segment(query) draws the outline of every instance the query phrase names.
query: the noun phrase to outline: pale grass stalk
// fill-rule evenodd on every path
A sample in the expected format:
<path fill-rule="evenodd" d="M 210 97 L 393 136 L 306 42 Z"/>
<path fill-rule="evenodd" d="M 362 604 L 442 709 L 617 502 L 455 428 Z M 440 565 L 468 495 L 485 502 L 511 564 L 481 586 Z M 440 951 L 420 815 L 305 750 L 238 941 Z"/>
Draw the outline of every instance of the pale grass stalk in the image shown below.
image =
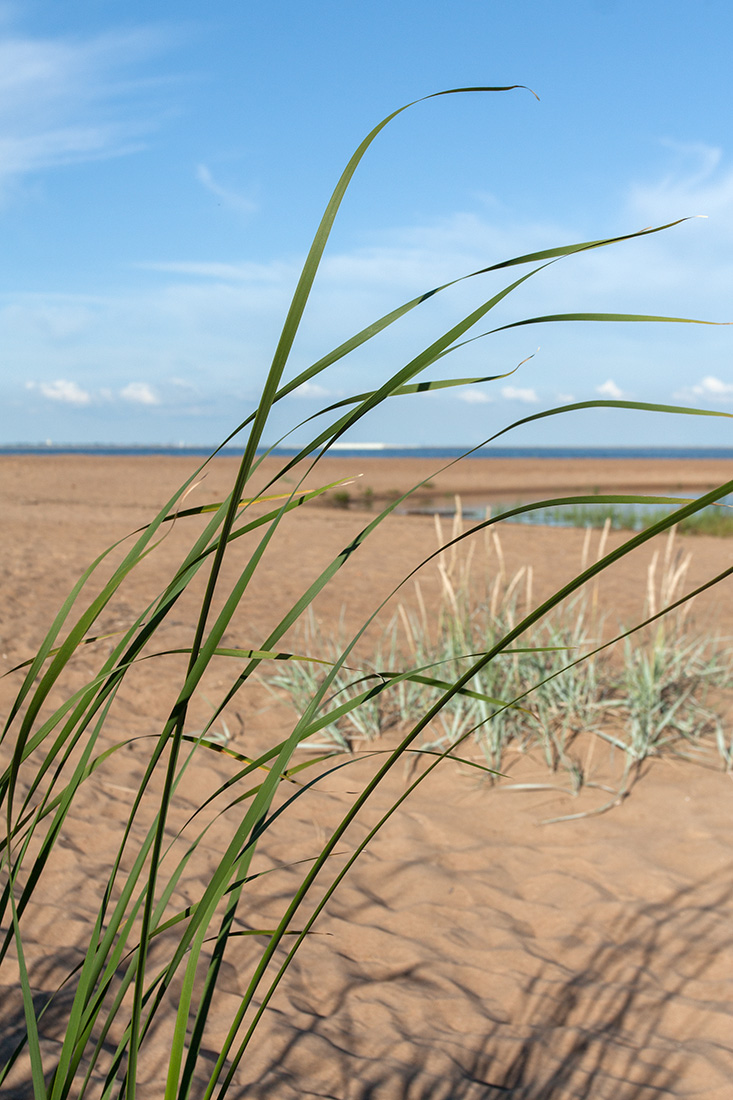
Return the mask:
<path fill-rule="evenodd" d="M 485 525 L 482 532 L 482 540 L 484 551 L 484 556 L 487 567 L 491 557 L 492 539 L 491 537 L 495 529 Z M 491 520 L 492 514 L 492 509 L 490 505 L 485 508 L 484 515 L 484 520 L 486 524 Z"/>
<path fill-rule="evenodd" d="M 458 539 L 463 532 L 463 517 L 462 500 L 460 494 L 454 494 L 454 514 L 452 524 L 452 536 L 453 540 Z M 459 552 L 459 548 L 456 543 L 452 548 L 452 559 L 454 561 Z"/>
<path fill-rule="evenodd" d="M 494 548 L 496 552 L 499 563 L 499 572 L 498 576 L 503 580 L 506 575 L 505 560 L 499 534 L 496 530 L 492 528 L 492 539 Z"/>
<path fill-rule="evenodd" d="M 414 587 L 419 610 L 425 636 L 428 636 L 429 626 L 429 620 L 426 606 L 421 587 L 418 580 L 415 580 Z"/>
<path fill-rule="evenodd" d="M 440 576 L 444 591 L 450 604 L 453 615 L 457 618 L 459 612 L 455 589 L 451 581 L 446 568 L 442 561 L 438 561 L 437 567 Z"/>
<path fill-rule="evenodd" d="M 525 594 L 525 615 L 528 615 L 533 605 L 532 599 L 533 581 L 533 566 L 529 565 L 527 568 Z"/>
<path fill-rule="evenodd" d="M 675 527 L 671 527 L 667 536 L 665 547 L 663 569 L 664 575 L 667 575 L 669 570 L 670 564 L 672 560 L 672 553 L 675 541 L 676 533 Z"/>
<path fill-rule="evenodd" d="M 592 533 L 592 528 L 586 525 L 581 556 L 580 571 L 584 572 L 588 565 L 589 561 L 591 539 Z"/>
<path fill-rule="evenodd" d="M 438 547 L 441 548 L 445 546 L 445 539 L 443 534 L 443 530 L 441 517 L 437 511 L 434 515 L 434 523 L 436 534 L 436 538 L 438 543 Z"/>
<path fill-rule="evenodd" d="M 511 605 L 511 601 L 515 591 L 518 587 L 528 571 L 528 567 L 523 564 L 515 573 L 507 589 L 503 599 L 504 604 L 509 608 Z"/>
<path fill-rule="evenodd" d="M 674 570 L 673 548 L 674 546 L 676 533 L 674 528 L 671 528 L 667 537 L 664 551 L 662 573 L 660 584 L 660 602 L 663 605 L 671 601 L 672 596 L 670 590 L 672 587 L 672 577 Z"/>
<path fill-rule="evenodd" d="M 496 621 L 498 614 L 498 610 L 501 597 L 501 584 L 502 578 L 500 574 L 495 577 L 491 590 L 490 607 L 490 616 L 492 621 Z"/>
<path fill-rule="evenodd" d="M 599 540 L 598 548 L 595 561 L 600 562 L 603 558 L 606 551 L 606 546 L 611 527 L 611 521 L 610 517 L 607 517 L 604 524 Z"/>
<path fill-rule="evenodd" d="M 647 570 L 647 589 L 646 614 L 650 617 L 654 617 L 657 612 L 655 576 L 659 555 L 658 550 L 655 550 Z"/>
<path fill-rule="evenodd" d="M 417 645 L 414 633 L 408 616 L 403 603 L 401 601 L 398 606 L 398 614 L 407 638 L 408 643 L 414 657 L 417 658 Z"/>
<path fill-rule="evenodd" d="M 607 541 L 611 528 L 611 520 L 608 516 L 604 523 L 599 540 L 595 563 L 601 562 L 605 554 Z M 592 594 L 592 614 L 595 619 L 598 613 L 599 593 L 599 581 L 597 577 L 594 582 Z"/>
<path fill-rule="evenodd" d="M 674 601 L 674 600 L 681 590 L 692 559 L 691 553 L 689 552 L 680 558 L 676 565 L 668 569 L 662 579 L 661 590 L 661 595 L 662 603 L 666 605 Z"/>
<path fill-rule="evenodd" d="M 465 593 L 469 590 L 469 579 L 471 575 L 472 565 L 476 548 L 476 543 L 471 540 L 463 556 L 460 572 L 459 584 Z"/>

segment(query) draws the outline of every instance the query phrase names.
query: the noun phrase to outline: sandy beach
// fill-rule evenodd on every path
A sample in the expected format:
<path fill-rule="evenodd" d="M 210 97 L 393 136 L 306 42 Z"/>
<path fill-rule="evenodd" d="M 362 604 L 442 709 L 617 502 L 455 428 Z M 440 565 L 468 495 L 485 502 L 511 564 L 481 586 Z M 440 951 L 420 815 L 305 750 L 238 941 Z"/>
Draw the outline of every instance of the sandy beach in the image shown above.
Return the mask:
<path fill-rule="evenodd" d="M 544 783 L 548 789 L 516 792 L 447 761 L 415 791 L 377 836 L 336 892 L 275 996 L 229 1095 L 266 1100 L 337 1097 L 341 1100 L 569 1100 L 649 1100 L 662 1096 L 728 1100 L 733 1078 L 733 852 L 730 845 L 733 783 L 711 753 L 699 765 L 666 756 L 646 763 L 631 795 L 607 813 L 546 826 L 541 821 L 596 806 L 591 792 L 572 797 L 532 754 L 511 762 L 510 782 Z M 225 638 L 225 645 L 256 648 L 329 561 L 356 537 L 377 507 L 420 481 L 417 505 L 446 509 L 457 493 L 466 505 L 590 492 L 699 493 L 733 476 L 728 462 L 469 460 L 437 474 L 432 461 L 330 458 L 308 477 L 305 488 L 348 479 L 351 509 L 314 501 L 289 515 L 286 536 L 270 546 Z M 196 467 L 192 458 L 64 456 L 0 456 L 0 668 L 9 670 L 33 656 L 62 600 L 86 565 L 112 543 L 146 523 Z M 99 884 L 111 860 L 151 747 L 173 701 L 182 657 L 147 662 L 115 704 L 104 737 L 131 742 L 85 784 L 44 875 L 44 885 L 26 914 L 28 964 L 34 989 L 47 992 L 82 957 L 99 900 Z M 386 608 L 364 643 L 369 647 L 400 600 L 414 601 L 414 584 L 398 585 L 437 549 L 433 516 L 396 513 L 374 532 L 317 599 L 314 610 L 324 632 L 340 620 L 355 630 L 383 600 Z M 327 777 L 285 812 L 262 847 L 260 870 L 311 858 L 377 763 L 368 756 Z M 499 534 L 506 573 L 532 565 L 531 600 L 535 605 L 578 572 L 583 554 L 596 554 L 600 535 L 577 530 L 506 525 Z M 110 633 L 125 628 L 169 580 L 203 518 L 172 523 L 154 553 L 126 581 L 98 625 Z M 294 713 L 260 683 L 237 699 L 229 718 L 233 748 L 252 755 L 288 735 Z M 654 546 L 645 545 L 611 568 L 594 593 L 614 622 L 629 625 L 642 616 Z M 731 540 L 679 536 L 674 554 L 692 554 L 684 588 L 689 591 L 733 564 Z M 301 872 L 291 865 L 253 887 L 249 927 L 271 927 Z M 731 580 L 699 596 L 690 615 L 698 631 L 733 637 Z M 173 901 L 190 905 L 232 823 L 232 810 L 213 823 Z M 182 823 L 228 773 L 226 759 L 197 764 L 179 790 L 176 812 Z M 405 768 L 395 769 L 338 848 L 334 869 L 406 786 Z M 212 1061 L 244 981 L 234 962 L 225 962 L 207 1057 Z M 217 459 L 184 502 L 189 507 L 223 498 L 235 473 L 235 459 Z M 13 982 L 1 976 L 0 1051 L 5 1058 L 22 1026 L 22 1003 Z M 143 1074 L 144 1097 L 161 1097 L 170 1035 L 163 1025 L 152 1036 Z M 195 593 L 183 599 L 161 631 L 158 646 L 172 650 L 190 644 Z M 69 995 L 64 993 L 44 1020 L 43 1049 L 51 1065 Z M 201 726 L 227 678 L 214 672 L 191 720 Z M 236 579 L 256 544 L 250 535 L 232 546 L 225 577 Z M 441 579 L 433 561 L 418 574 L 427 607 L 439 599 Z M 267 462 L 256 484 L 289 493 L 296 485 Z M 5 1095 L 21 1100 L 34 1094 L 27 1070 L 19 1063 Z M 495 546 L 479 537 L 473 570 L 496 570 Z M 75 662 L 69 686 L 73 689 L 94 673 L 92 654 Z M 0 701 L 5 715 L 20 681 L 16 673 L 0 679 Z M 730 706 L 722 692 L 726 735 L 730 739 Z M 608 550 L 629 536 L 612 532 Z"/>

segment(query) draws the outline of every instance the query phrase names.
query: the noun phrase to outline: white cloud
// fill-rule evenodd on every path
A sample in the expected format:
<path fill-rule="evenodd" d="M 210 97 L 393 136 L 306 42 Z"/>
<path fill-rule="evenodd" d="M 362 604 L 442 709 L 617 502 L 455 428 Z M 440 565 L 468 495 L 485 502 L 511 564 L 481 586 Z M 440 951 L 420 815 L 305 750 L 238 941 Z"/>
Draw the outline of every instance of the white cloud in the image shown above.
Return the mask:
<path fill-rule="evenodd" d="M 624 398 L 624 392 L 612 379 L 608 379 L 607 381 L 597 386 L 595 391 L 602 397 L 614 400 L 619 400 Z"/>
<path fill-rule="evenodd" d="M 196 178 L 205 188 L 218 199 L 223 206 L 241 215 L 250 216 L 258 210 L 257 204 L 242 194 L 224 186 L 217 182 L 207 165 L 199 164 L 196 169 Z"/>
<path fill-rule="evenodd" d="M 120 398 L 131 403 L 151 406 L 159 404 L 160 400 L 156 393 L 147 383 L 139 382 L 131 382 L 120 391 Z"/>
<path fill-rule="evenodd" d="M 484 391 L 473 387 L 459 391 L 457 395 L 458 399 L 469 404 L 484 404 L 492 402 L 494 399 Z"/>
<path fill-rule="evenodd" d="M 503 397 L 508 400 L 515 400 L 524 403 L 539 403 L 539 398 L 535 390 L 531 388 L 519 388 L 512 386 L 503 386 L 501 392 Z"/>
<path fill-rule="evenodd" d="M 26 382 L 26 388 L 39 391 L 47 399 L 65 404 L 69 404 L 81 407 L 91 404 L 92 399 L 90 394 L 84 390 L 75 382 L 64 379 L 59 379 L 52 382 Z"/>
<path fill-rule="evenodd" d="M 733 394 L 733 384 L 725 382 L 714 376 L 706 376 L 699 384 L 692 387 L 692 392 L 697 395 L 724 398 L 730 398 Z"/>
<path fill-rule="evenodd" d="M 306 381 L 296 388 L 289 396 L 301 398 L 330 398 L 340 396 L 337 393 L 324 387 L 317 383 Z"/>
<path fill-rule="evenodd" d="M 707 375 L 696 385 L 682 387 L 673 394 L 674 399 L 697 404 L 699 398 L 708 401 L 727 402 L 733 400 L 733 384 L 724 381 L 717 376 Z"/>

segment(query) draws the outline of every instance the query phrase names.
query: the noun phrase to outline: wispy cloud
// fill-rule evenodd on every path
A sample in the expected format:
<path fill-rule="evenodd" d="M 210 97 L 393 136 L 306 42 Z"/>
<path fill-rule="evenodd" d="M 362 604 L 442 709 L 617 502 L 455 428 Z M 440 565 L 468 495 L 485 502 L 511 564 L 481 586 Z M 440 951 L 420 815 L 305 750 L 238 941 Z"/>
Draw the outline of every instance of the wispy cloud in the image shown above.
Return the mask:
<path fill-rule="evenodd" d="M 203 164 L 199 164 L 196 169 L 196 177 L 206 190 L 213 194 L 222 205 L 238 214 L 248 217 L 255 213 L 258 209 L 258 205 L 248 197 L 239 192 L 224 186 L 216 180 L 208 167 Z"/>
<path fill-rule="evenodd" d="M 631 190 L 631 201 L 638 208 L 653 216 L 716 215 L 723 211 L 730 213 L 733 196 L 733 172 L 723 170 L 723 150 L 719 147 L 706 144 L 702 142 L 682 143 L 664 139 L 662 144 L 672 151 L 675 162 L 663 177 L 650 183 L 635 185 Z M 690 206 L 693 201 L 697 208 Z"/>
<path fill-rule="evenodd" d="M 214 261 L 151 261 L 134 264 L 137 269 L 223 281 L 273 284 L 287 280 L 297 278 L 298 271 L 294 265 L 278 262 L 266 264 L 244 261 L 237 263 Z"/>
<path fill-rule="evenodd" d="M 125 154 L 141 147 L 143 136 L 156 125 L 156 113 L 149 100 L 150 82 L 133 73 L 146 61 L 168 46 L 161 31 L 140 28 L 81 38 L 71 37 L 37 38 L 15 34 L 0 27 L 0 183 L 6 191 L 10 182 L 24 175 L 58 165 Z M 147 103 L 140 102 L 141 92 Z"/>

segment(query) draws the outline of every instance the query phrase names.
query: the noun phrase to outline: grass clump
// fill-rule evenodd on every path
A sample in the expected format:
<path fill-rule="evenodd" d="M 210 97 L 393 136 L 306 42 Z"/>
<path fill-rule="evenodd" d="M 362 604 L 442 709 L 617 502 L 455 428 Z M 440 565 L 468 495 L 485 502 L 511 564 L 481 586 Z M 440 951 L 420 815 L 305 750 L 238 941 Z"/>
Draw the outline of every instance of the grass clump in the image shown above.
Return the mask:
<path fill-rule="evenodd" d="M 347 510 L 350 506 L 351 502 L 351 495 L 348 490 L 337 490 L 332 493 L 331 498 L 333 504 L 335 508 Z"/>
<path fill-rule="evenodd" d="M 337 183 L 305 261 L 256 407 L 222 444 L 240 437 L 242 458 L 225 499 L 192 507 L 186 497 L 208 463 L 189 478 L 145 525 L 91 563 L 62 603 L 35 656 L 12 670 L 14 693 L 0 735 L 0 797 L 6 829 L 0 843 L 0 983 L 18 992 L 19 1016 L 0 1067 L 0 1088 L 9 1096 L 31 1091 L 36 1100 L 128 1100 L 150 1095 L 166 1100 L 209 1100 L 246 1091 L 251 1042 L 292 961 L 343 877 L 414 786 L 477 729 L 489 763 L 501 762 L 530 688 L 506 679 L 519 664 L 519 648 L 535 649 L 534 679 L 549 672 L 540 654 L 562 651 L 524 643 L 539 629 L 564 648 L 578 639 L 539 625 L 605 568 L 643 542 L 732 491 L 730 482 L 681 507 L 584 568 L 537 607 L 526 598 L 528 575 L 496 593 L 496 619 L 476 623 L 471 610 L 455 616 L 462 592 L 446 571 L 441 659 L 422 658 L 419 626 L 404 612 L 403 627 L 415 642 L 412 658 L 343 692 L 342 679 L 380 607 L 334 650 L 318 644 L 316 655 L 284 651 L 284 640 L 347 561 L 410 495 L 404 492 L 377 511 L 258 637 L 241 608 L 263 577 L 272 547 L 282 542 L 293 556 L 303 552 L 290 527 L 293 512 L 338 489 L 336 484 L 301 487 L 328 448 L 392 397 L 465 385 L 484 385 L 504 376 L 425 378 L 429 371 L 469 340 L 490 336 L 475 329 L 522 284 L 559 259 L 658 232 L 668 225 L 613 239 L 585 241 L 491 262 L 463 279 L 505 275 L 510 279 L 367 392 L 345 397 L 299 427 L 304 444 L 263 487 L 257 479 L 263 437 L 276 404 L 458 281 L 424 289 L 296 374 L 288 374 L 290 357 L 338 208 L 364 154 L 402 108 L 381 121 L 360 144 Z M 372 704 L 387 692 L 408 717 L 400 738 L 365 778 L 356 776 L 346 810 L 304 857 L 267 855 L 281 828 L 338 765 L 301 750 L 347 720 L 356 732 L 374 727 Z M 313 664 L 326 672 L 311 683 L 286 734 L 263 746 L 228 738 L 227 717 L 268 668 Z M 80 935 L 47 949 L 40 931 L 50 919 L 48 886 L 79 828 L 86 839 L 68 873 L 93 914 Z M 342 859 L 340 841 L 388 774 L 416 747 L 433 743 L 431 762 Z M 132 577 L 166 545 L 174 524 L 180 552 L 163 585 L 131 612 L 125 601 Z M 159 710 L 149 716 L 152 732 L 139 739 L 126 731 L 137 678 L 159 670 Z M 564 761 L 572 737 L 571 682 L 536 705 L 557 718 L 546 751 Z M 517 425 L 598 406 L 701 415 L 723 414 L 614 400 L 570 404 L 524 417 Z M 501 329 L 562 321 L 682 321 L 643 315 L 570 313 L 517 319 Z M 103 833 L 95 819 L 110 773 L 135 757 L 134 784 L 116 784 L 116 804 Z M 263 917 L 258 891 L 266 874 L 277 878 L 272 909 Z M 124 626 L 111 636 L 104 626 L 122 605 Z M 166 631 L 180 617 L 180 632 L 172 646 Z M 289 478 L 292 490 L 284 496 L 271 487 Z M 470 533 L 457 531 L 448 545 L 461 545 Z M 208 766 L 211 784 L 203 793 L 200 778 Z M 491 531 L 495 520 L 487 519 L 473 531 Z M 397 642 L 389 663 L 407 653 Z M 459 90 L 508 93 L 508 87 Z M 638 736 L 659 744 L 654 729 Z"/>
<path fill-rule="evenodd" d="M 527 631 L 520 643 L 478 672 L 442 707 L 419 741 L 421 750 L 447 753 L 470 737 L 492 774 L 507 770 L 516 755 L 538 754 L 552 772 L 564 772 L 575 795 L 585 786 L 597 787 L 586 764 L 593 755 L 590 739 L 598 739 L 620 752 L 622 767 L 617 787 L 600 786 L 616 797 L 602 808 L 613 806 L 629 792 L 645 759 L 665 753 L 709 761 L 716 748 L 726 770 L 731 767 L 731 754 L 723 736 L 724 722 L 710 702 L 710 692 L 728 684 L 733 666 L 733 647 L 712 637 L 697 634 L 689 619 L 689 604 L 683 604 L 676 613 L 622 638 L 624 658 L 615 661 L 605 646 L 609 627 L 596 591 L 581 591 Z M 476 566 L 473 543 L 465 556 L 455 552 L 463 527 L 459 500 L 453 524 L 452 551 L 436 560 L 441 584 L 439 601 L 428 610 L 418 581 L 411 608 L 401 601 L 372 654 L 355 670 L 342 667 L 322 705 L 323 737 L 310 747 L 322 751 L 359 751 L 389 730 L 407 729 L 434 704 L 445 684 L 459 681 L 479 653 L 494 645 L 532 611 L 533 567 L 524 565 L 509 577 L 498 532 L 487 533 L 481 567 Z M 656 551 L 648 570 L 645 614 L 652 617 L 680 596 L 691 557 L 674 553 L 674 527 L 662 556 Z M 324 678 L 315 665 L 287 665 L 266 680 L 272 689 L 283 691 L 297 712 L 305 708 Z M 334 657 L 345 645 L 344 628 L 325 634 L 313 615 L 299 638 L 304 651 Z M 372 684 L 385 688 L 369 697 L 358 711 L 340 715 L 342 704 Z M 420 675 L 403 680 L 393 671 L 406 663 Z M 598 545 L 601 557 L 611 525 L 608 520 Z M 435 516 L 439 547 L 445 545 L 440 517 Z M 587 565 L 589 544 L 586 538 L 583 566 Z"/>
<path fill-rule="evenodd" d="M 733 536 L 733 513 L 728 505 L 717 508 L 705 509 L 701 514 L 687 517 L 679 525 L 680 532 L 684 534 L 713 536 L 718 537 L 728 537 Z"/>

